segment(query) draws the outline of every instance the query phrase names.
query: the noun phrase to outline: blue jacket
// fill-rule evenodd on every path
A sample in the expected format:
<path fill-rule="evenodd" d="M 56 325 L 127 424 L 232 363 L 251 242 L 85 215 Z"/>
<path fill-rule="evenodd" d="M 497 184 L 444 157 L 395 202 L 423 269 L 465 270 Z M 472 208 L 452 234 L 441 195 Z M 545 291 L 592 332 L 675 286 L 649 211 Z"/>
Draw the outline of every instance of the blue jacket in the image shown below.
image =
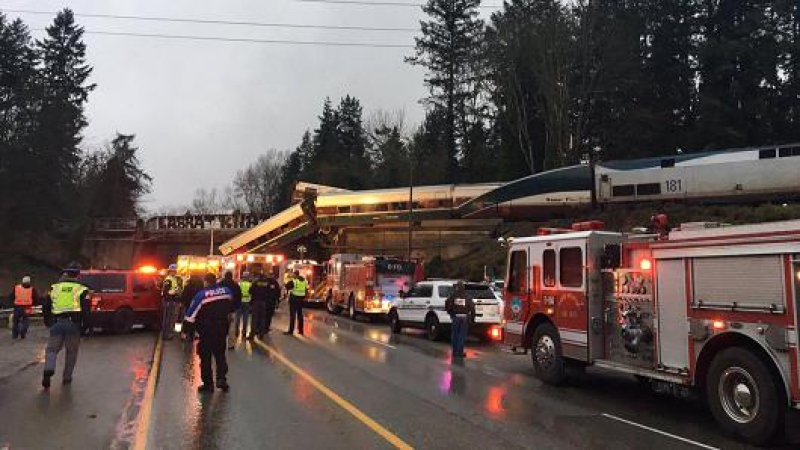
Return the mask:
<path fill-rule="evenodd" d="M 232 291 L 228 287 L 217 284 L 205 288 L 199 291 L 193 298 L 190 305 L 187 309 L 185 315 L 185 319 L 188 323 L 195 324 L 196 329 L 201 336 L 206 335 L 223 335 L 227 332 L 228 324 L 228 315 L 230 314 L 233 295 Z"/>

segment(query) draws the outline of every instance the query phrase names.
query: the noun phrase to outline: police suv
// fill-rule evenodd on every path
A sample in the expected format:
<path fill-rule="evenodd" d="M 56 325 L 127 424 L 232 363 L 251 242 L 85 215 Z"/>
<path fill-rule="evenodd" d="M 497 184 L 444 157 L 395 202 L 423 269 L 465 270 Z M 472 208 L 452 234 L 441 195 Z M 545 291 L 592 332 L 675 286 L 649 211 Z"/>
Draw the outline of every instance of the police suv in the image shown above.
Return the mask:
<path fill-rule="evenodd" d="M 457 280 L 430 280 L 418 283 L 399 299 L 395 301 L 393 306 L 388 315 L 392 332 L 399 333 L 403 327 L 425 329 L 428 339 L 437 340 L 442 338 L 446 330 L 450 327 L 451 319 L 445 310 L 445 301 L 454 291 Z M 465 291 L 473 298 L 475 305 L 475 313 L 470 318 L 470 333 L 483 338 L 500 339 L 502 315 L 500 303 L 488 285 L 475 283 L 465 283 Z"/>

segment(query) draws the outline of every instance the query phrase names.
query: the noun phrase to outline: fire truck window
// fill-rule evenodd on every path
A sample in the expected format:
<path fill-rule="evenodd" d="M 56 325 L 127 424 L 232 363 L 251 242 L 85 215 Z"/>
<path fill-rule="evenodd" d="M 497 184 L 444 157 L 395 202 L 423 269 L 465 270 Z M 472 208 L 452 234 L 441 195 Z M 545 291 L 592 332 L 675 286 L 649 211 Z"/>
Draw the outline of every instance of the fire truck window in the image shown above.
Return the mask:
<path fill-rule="evenodd" d="M 562 286 L 567 287 L 581 287 L 583 284 L 583 266 L 582 249 L 578 247 L 573 247 L 571 248 L 564 248 L 560 250 L 560 281 Z"/>
<path fill-rule="evenodd" d="M 514 251 L 511 256 L 508 292 L 523 292 L 527 291 L 527 255 L 525 251 Z"/>
<path fill-rule="evenodd" d="M 555 286 L 556 276 L 556 255 L 554 250 L 550 249 L 543 252 L 543 280 L 544 286 L 549 287 Z"/>

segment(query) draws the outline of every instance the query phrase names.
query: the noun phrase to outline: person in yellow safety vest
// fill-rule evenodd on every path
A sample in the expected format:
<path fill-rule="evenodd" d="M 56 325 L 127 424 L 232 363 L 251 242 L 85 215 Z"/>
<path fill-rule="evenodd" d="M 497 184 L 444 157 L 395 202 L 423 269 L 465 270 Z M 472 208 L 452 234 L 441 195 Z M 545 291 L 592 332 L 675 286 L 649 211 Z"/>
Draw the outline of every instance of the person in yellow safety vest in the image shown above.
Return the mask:
<path fill-rule="evenodd" d="M 178 310 L 180 306 L 180 296 L 183 286 L 182 280 L 176 276 L 177 268 L 177 264 L 171 264 L 168 269 L 168 273 L 164 280 L 161 291 L 162 305 L 162 324 L 161 322 L 162 337 L 166 340 L 172 339 L 174 332 L 175 322 Z"/>
<path fill-rule="evenodd" d="M 248 327 L 252 332 L 252 326 L 249 326 L 250 322 L 251 308 L 251 298 L 250 289 L 252 285 L 249 272 L 244 272 L 242 278 L 239 282 L 239 287 L 241 291 L 242 298 L 241 303 L 241 307 L 235 311 L 235 323 L 234 325 L 235 335 L 240 335 L 243 340 L 247 337 Z"/>
<path fill-rule="evenodd" d="M 295 323 L 297 321 L 298 329 L 298 333 L 303 336 L 304 332 L 303 308 L 308 286 L 306 279 L 301 276 L 299 271 L 294 270 L 292 279 L 285 285 L 289 294 L 290 322 L 288 331 L 283 334 L 294 335 Z"/>
<path fill-rule="evenodd" d="M 43 305 L 43 312 L 50 334 L 46 348 L 46 355 L 42 385 L 45 390 L 50 388 L 50 378 L 54 376 L 58 354 L 62 348 L 66 348 L 66 356 L 62 380 L 63 385 L 71 383 L 74 369 L 77 359 L 80 342 L 80 335 L 83 321 L 87 319 L 90 311 L 89 296 L 89 289 L 77 280 L 81 267 L 76 263 L 71 263 L 63 272 L 62 279 L 51 287 L 50 292 Z"/>
<path fill-rule="evenodd" d="M 29 325 L 29 319 L 34 303 L 38 301 L 39 297 L 37 291 L 31 284 L 31 278 L 27 275 L 22 278 L 21 283 L 15 286 L 9 296 L 9 302 L 13 307 L 12 330 L 12 339 L 20 338 L 25 340 Z"/>

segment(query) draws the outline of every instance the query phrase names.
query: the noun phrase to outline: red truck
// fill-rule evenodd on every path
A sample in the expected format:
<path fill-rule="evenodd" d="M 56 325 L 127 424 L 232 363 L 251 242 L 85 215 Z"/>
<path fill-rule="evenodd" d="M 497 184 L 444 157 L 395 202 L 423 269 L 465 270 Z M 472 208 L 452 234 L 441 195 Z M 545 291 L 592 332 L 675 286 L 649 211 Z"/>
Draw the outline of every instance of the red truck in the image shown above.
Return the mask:
<path fill-rule="evenodd" d="M 91 326 L 101 328 L 119 334 L 128 333 L 135 324 L 140 324 L 148 328 L 157 328 L 160 322 L 161 301 L 160 294 L 160 277 L 155 271 L 148 268 L 143 268 L 139 270 L 87 270 L 80 273 L 78 280 L 90 289 L 91 309 Z"/>

